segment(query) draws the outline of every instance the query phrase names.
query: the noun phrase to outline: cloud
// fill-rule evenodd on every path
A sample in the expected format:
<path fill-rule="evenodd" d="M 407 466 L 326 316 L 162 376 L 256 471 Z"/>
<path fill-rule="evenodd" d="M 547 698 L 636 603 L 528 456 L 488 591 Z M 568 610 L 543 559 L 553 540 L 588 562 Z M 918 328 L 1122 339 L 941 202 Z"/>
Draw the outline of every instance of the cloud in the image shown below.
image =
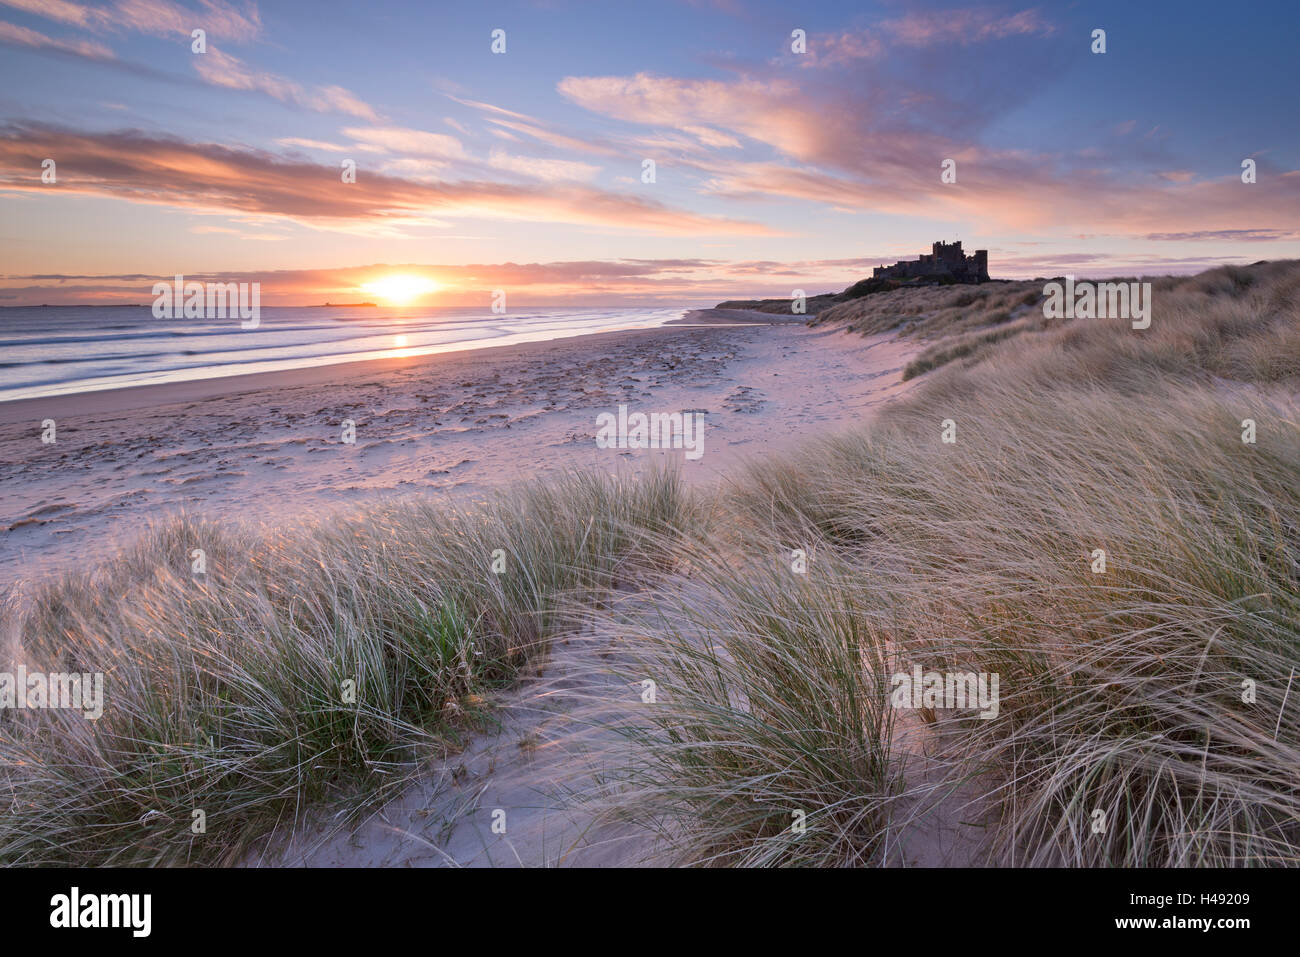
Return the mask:
<path fill-rule="evenodd" d="M 370 120 L 378 119 L 374 110 L 350 92 L 338 86 L 326 86 L 306 89 L 296 82 L 270 72 L 260 71 L 246 65 L 239 59 L 209 45 L 206 53 L 193 56 L 196 71 L 209 84 L 229 89 L 259 92 L 285 103 L 322 113 L 338 112 Z"/>
<path fill-rule="evenodd" d="M 487 103 L 465 99 L 451 94 L 445 94 L 453 101 L 482 112 L 486 121 L 499 127 L 519 133 L 567 152 L 583 152 L 601 155 L 622 155 L 623 151 L 600 138 L 586 137 L 562 132 L 531 117 Z"/>
<path fill-rule="evenodd" d="M 1036 9 L 1029 9 L 1007 16 L 989 8 L 968 8 L 908 13 L 903 17 L 884 21 L 880 27 L 894 42 L 916 47 L 948 44 L 967 45 L 1016 36 L 1048 36 L 1055 32 L 1055 27 L 1046 21 Z"/>
<path fill-rule="evenodd" d="M 275 140 L 278 145 L 288 147 L 295 147 L 333 152 L 346 152 L 349 147 L 313 139 L 294 137 L 286 137 Z"/>
<path fill-rule="evenodd" d="M 38 50 L 65 53 L 87 58 L 101 60 L 113 60 L 114 56 L 113 51 L 103 44 L 87 41 L 68 41 L 55 39 L 33 30 L 5 22 L 0 21 L 0 42 L 7 45 L 26 47 Z"/>
<path fill-rule="evenodd" d="M 243 240 L 266 241 L 284 241 L 290 238 L 289 236 L 272 234 L 264 231 L 249 231 L 213 225 L 199 225 L 190 227 L 188 231 L 195 234 L 212 234 L 233 235 Z"/>
<path fill-rule="evenodd" d="M 191 142 L 134 131 L 91 133 L 38 124 L 0 125 L 0 188 L 27 194 L 48 192 L 39 182 L 40 159 L 53 156 L 59 164 L 59 192 L 102 196 L 185 209 L 274 216 L 325 228 L 406 227 L 444 218 L 466 217 L 565 223 L 666 235 L 775 235 L 773 229 L 755 222 L 705 215 L 670 207 L 632 192 L 615 193 L 576 183 L 510 184 L 484 181 L 416 182 L 359 168 L 356 184 L 342 184 L 339 168 L 284 158 L 259 150 Z"/>
<path fill-rule="evenodd" d="M 127 30 L 158 36 L 190 36 L 193 29 L 203 28 L 209 35 L 240 42 L 256 39 L 261 33 L 260 13 L 251 3 L 242 9 L 221 0 L 200 0 L 198 9 L 185 8 L 169 0 L 118 0 L 105 6 L 93 7 L 64 0 L 0 0 L 0 4 L 65 24 L 103 31 Z"/>
<path fill-rule="evenodd" d="M 1016 37 L 1046 37 L 1055 33 L 1057 29 L 1034 8 L 1008 15 L 989 8 L 968 8 L 910 12 L 901 17 L 883 20 L 867 29 L 809 36 L 806 54 L 800 56 L 798 63 L 803 68 L 840 66 L 859 60 L 879 60 L 902 48 L 921 49 L 943 46 L 967 46 Z"/>
<path fill-rule="evenodd" d="M 600 168 L 583 162 L 531 157 L 508 154 L 499 150 L 492 150 L 489 163 L 493 168 L 537 179 L 549 181 L 590 181 L 600 172 Z"/>
<path fill-rule="evenodd" d="M 611 76 L 565 77 L 558 84 L 558 91 L 573 102 L 591 111 L 637 123 L 673 127 L 711 125 L 734 130 L 756 130 L 758 120 L 769 119 L 767 109 L 755 116 L 753 106 L 767 107 L 780 101 L 796 99 L 801 91 L 792 83 L 778 81 L 768 82 L 747 79 L 738 81 L 682 79 L 642 72 L 631 76 Z"/>
<path fill-rule="evenodd" d="M 741 142 L 733 136 L 705 126 L 687 126 L 682 129 L 695 137 L 705 146 L 724 148 L 740 148 Z"/>
<path fill-rule="evenodd" d="M 32 14 L 63 23 L 84 27 L 102 27 L 108 20 L 108 10 L 92 8 L 65 0 L 0 0 L 0 4 Z"/>
<path fill-rule="evenodd" d="M 673 130 L 708 128 L 767 145 L 787 155 L 807 161 L 861 164 L 859 121 L 852 118 L 828 122 L 829 104 L 822 104 L 793 81 L 779 77 L 764 79 L 746 76 L 736 80 L 696 80 L 640 73 L 630 76 L 564 77 L 557 86 L 560 93 L 575 104 L 606 117 Z M 843 113 L 839 105 L 834 106 L 834 115 Z"/>
<path fill-rule="evenodd" d="M 1171 233 L 1148 233 L 1145 238 L 1152 241 L 1171 241 L 1176 242 L 1199 241 L 1272 242 L 1300 240 L 1300 232 L 1292 229 L 1223 229 L 1219 230 L 1201 230 Z"/>
<path fill-rule="evenodd" d="M 254 5 L 241 10 L 219 0 L 200 0 L 199 10 L 191 10 L 166 0 L 117 0 L 112 7 L 112 22 L 126 28 L 162 36 L 171 35 L 190 36 L 194 29 L 202 28 L 211 36 L 242 42 L 254 40 L 261 32 L 260 15 Z"/>
<path fill-rule="evenodd" d="M 361 149 L 371 152 L 386 152 L 417 156 L 457 159 L 466 157 L 461 141 L 449 135 L 433 133 L 415 129 L 398 127 L 351 127 L 343 130 L 343 134 L 356 140 Z"/>
<path fill-rule="evenodd" d="M 342 113 L 366 119 L 374 120 L 379 117 L 371 107 L 345 88 L 335 85 L 315 87 L 309 98 L 311 108 L 321 112 L 333 112 Z"/>
<path fill-rule="evenodd" d="M 398 177 L 417 182 L 440 182 L 447 179 L 448 163 L 439 160 L 409 156 L 382 162 L 375 170 L 386 176 Z"/>
<path fill-rule="evenodd" d="M 744 150 L 748 162 L 759 145 L 802 164 L 890 184 L 921 180 L 942 159 L 973 146 L 998 118 L 1027 101 L 1036 89 L 1022 78 L 1061 67 L 1062 41 L 1042 42 L 1060 31 L 1035 9 L 1007 13 L 987 6 L 907 13 L 857 30 L 812 35 L 806 55 L 784 55 L 757 64 L 728 60 L 717 65 L 731 75 L 723 78 L 689 78 L 642 72 L 631 75 L 565 76 L 556 87 L 561 96 L 589 111 L 620 122 L 653 126 L 672 135 L 691 134 L 705 150 Z M 990 70 L 987 43 L 1021 41 L 1013 50 L 999 51 L 998 58 L 1014 57 L 1017 70 Z"/>

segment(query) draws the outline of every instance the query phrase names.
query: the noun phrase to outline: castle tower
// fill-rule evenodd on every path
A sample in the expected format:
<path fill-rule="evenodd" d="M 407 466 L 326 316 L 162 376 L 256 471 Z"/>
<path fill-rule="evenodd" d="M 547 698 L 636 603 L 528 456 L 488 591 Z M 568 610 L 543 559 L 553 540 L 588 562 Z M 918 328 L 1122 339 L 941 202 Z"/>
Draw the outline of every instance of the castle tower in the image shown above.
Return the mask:
<path fill-rule="evenodd" d="M 952 243 L 940 241 L 932 244 L 932 255 L 934 260 L 946 263 L 954 267 L 964 266 L 965 261 L 961 241 L 959 240 Z"/>

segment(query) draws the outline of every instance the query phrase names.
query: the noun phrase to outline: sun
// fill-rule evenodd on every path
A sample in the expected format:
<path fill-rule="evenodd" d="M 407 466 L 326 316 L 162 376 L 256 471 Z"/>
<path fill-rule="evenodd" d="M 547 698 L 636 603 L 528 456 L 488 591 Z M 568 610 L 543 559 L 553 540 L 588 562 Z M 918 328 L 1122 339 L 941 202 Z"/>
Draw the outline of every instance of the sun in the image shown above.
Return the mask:
<path fill-rule="evenodd" d="M 405 305 L 421 295 L 440 289 L 439 283 L 425 277 L 401 274 L 394 274 L 363 284 L 360 288 L 367 293 L 378 297 L 393 305 Z"/>

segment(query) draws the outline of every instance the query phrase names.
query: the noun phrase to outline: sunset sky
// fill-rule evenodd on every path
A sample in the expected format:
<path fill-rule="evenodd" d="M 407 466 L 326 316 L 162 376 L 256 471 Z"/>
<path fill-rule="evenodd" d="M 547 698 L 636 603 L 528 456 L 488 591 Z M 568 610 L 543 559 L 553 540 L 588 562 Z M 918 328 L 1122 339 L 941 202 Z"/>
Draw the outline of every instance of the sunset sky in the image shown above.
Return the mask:
<path fill-rule="evenodd" d="M 842 289 L 880 263 L 914 257 L 939 238 L 988 249 L 994 277 L 1192 272 L 1216 263 L 1300 257 L 1300 112 L 1294 0 L 1253 3 L 1094 3 L 588 2 L 487 3 L 173 0 L 0 0 L 0 304 L 149 302 L 153 281 L 172 277 L 261 282 L 263 304 L 288 305 L 376 299 L 372 283 L 394 275 L 422 278 L 418 303 L 488 306 L 492 289 L 507 289 L 512 304 L 676 303 Z M 1242 184 L 1241 162 L 1256 160 L 1258 182 Z M 1093 29 L 1106 29 L 1106 54 L 1091 53 Z M 956 160 L 957 183 L 941 183 L 943 160 Z M 793 30 L 807 31 L 807 53 L 791 51 Z M 191 52 L 195 28 L 206 30 L 207 53 Z M 41 183 L 44 159 L 55 160 L 57 183 Z M 506 53 L 491 52 L 494 29 L 505 30 Z M 342 183 L 341 165 L 355 160 L 356 183 Z M 642 182 L 643 160 L 655 160 L 656 182 Z"/>

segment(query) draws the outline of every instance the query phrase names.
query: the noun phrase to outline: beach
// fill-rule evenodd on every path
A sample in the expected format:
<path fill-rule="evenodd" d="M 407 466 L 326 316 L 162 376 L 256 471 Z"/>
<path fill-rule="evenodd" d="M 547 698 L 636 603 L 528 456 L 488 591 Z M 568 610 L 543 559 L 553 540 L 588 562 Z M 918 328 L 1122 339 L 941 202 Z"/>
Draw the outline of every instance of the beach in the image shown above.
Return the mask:
<path fill-rule="evenodd" d="M 878 404 L 897 394 L 911 347 L 742 311 L 705 310 L 687 314 L 676 324 L 437 355 L 384 359 L 0 403 L 0 480 L 7 491 L 0 515 L 0 559 L 4 584 L 29 581 L 102 557 L 129 543 L 143 527 L 181 511 L 216 519 L 273 522 L 398 496 L 431 496 L 476 501 L 502 485 L 577 469 L 637 470 L 666 457 L 677 459 L 691 482 L 718 482 L 746 458 L 788 446 L 796 439 L 862 422 Z M 602 449 L 596 446 L 597 416 L 622 406 L 647 413 L 704 412 L 703 456 L 689 461 L 681 451 Z M 54 443 L 41 442 L 46 419 L 55 422 Z M 346 421 L 355 424 L 355 443 L 342 440 Z"/>

